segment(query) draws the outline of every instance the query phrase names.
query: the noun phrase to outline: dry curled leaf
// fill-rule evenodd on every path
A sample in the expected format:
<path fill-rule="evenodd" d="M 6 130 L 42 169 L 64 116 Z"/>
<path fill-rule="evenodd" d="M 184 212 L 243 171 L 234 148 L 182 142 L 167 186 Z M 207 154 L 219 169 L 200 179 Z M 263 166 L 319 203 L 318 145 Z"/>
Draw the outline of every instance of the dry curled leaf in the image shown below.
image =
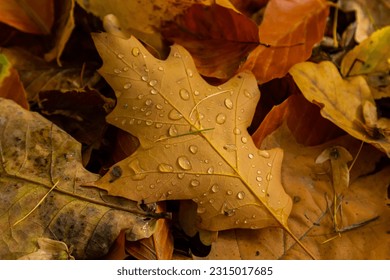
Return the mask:
<path fill-rule="evenodd" d="M 147 237 L 153 232 L 154 220 L 146 221 L 143 216 L 144 212 L 140 211 L 135 203 L 127 200 L 110 197 L 95 189 L 81 187 L 82 182 L 96 180 L 98 176 L 85 170 L 81 164 L 80 144 L 63 131 L 39 115 L 24 110 L 12 101 L 5 99 L 0 99 L 0 199 L 0 226 L 1 230 L 0 259 L 16 259 L 32 253 L 37 250 L 39 238 L 48 238 L 63 242 L 69 247 L 73 248 L 72 254 L 76 259 L 98 258 L 107 253 L 110 246 L 122 229 L 126 229 L 128 238 L 132 240 Z"/>
<path fill-rule="evenodd" d="M 364 78 L 359 76 L 343 79 L 334 64 L 327 61 L 317 64 L 306 62 L 297 64 L 293 66 L 290 72 L 306 99 L 312 102 L 320 105 L 322 116 L 328 119 L 347 132 L 354 137 L 363 141 L 374 145 L 389 155 L 390 155 L 390 144 L 387 119 L 383 119 L 380 123 L 376 111 L 375 102 L 372 96 L 369 88 Z"/>
<path fill-rule="evenodd" d="M 268 151 L 258 150 L 254 145 L 246 129 L 249 125 L 257 102 L 260 96 L 255 78 L 250 73 L 240 73 L 226 83 L 217 87 L 209 85 L 200 77 L 188 52 L 176 45 L 172 47 L 169 57 L 164 62 L 153 57 L 134 37 L 126 40 L 107 34 L 94 34 L 93 38 L 104 63 L 100 71 L 114 89 L 118 97 L 116 109 L 106 118 L 109 122 L 131 133 L 139 138 L 140 146 L 134 154 L 113 166 L 107 174 L 93 185 L 106 190 L 111 194 L 147 203 L 163 200 L 186 200 L 191 199 L 197 203 L 198 227 L 210 230 L 221 230 L 231 228 L 257 228 L 282 225 L 287 231 L 287 221 L 291 206 L 291 199 L 285 194 L 280 178 L 282 150 L 276 148 Z M 113 177 L 113 171 L 121 171 L 120 176 Z"/>

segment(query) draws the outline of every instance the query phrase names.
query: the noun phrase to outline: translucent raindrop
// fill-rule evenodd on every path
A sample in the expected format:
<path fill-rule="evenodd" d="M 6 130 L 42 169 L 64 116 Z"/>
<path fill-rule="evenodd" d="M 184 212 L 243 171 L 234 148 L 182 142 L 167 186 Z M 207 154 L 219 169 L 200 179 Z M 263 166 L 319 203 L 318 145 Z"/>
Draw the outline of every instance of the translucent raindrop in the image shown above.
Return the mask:
<path fill-rule="evenodd" d="M 218 124 L 222 124 L 225 123 L 226 119 L 226 115 L 222 113 L 218 114 L 216 117 L 216 121 Z"/>
<path fill-rule="evenodd" d="M 224 209 L 224 210 L 223 212 L 225 216 L 230 217 L 235 215 L 236 211 L 235 209 Z"/>
<path fill-rule="evenodd" d="M 240 129 L 236 127 L 236 128 L 233 129 L 233 133 L 236 135 L 240 135 L 241 134 L 241 130 Z"/>
<path fill-rule="evenodd" d="M 258 153 L 259 155 L 265 158 L 269 158 L 270 156 L 269 152 L 264 150 L 259 150 Z"/>
<path fill-rule="evenodd" d="M 272 175 L 271 173 L 268 173 L 266 176 L 267 181 L 271 181 L 273 176 Z"/>
<path fill-rule="evenodd" d="M 141 80 L 143 81 L 147 81 L 148 79 L 148 77 L 146 76 L 141 76 Z"/>
<path fill-rule="evenodd" d="M 163 107 L 161 104 L 157 104 L 155 105 L 156 109 L 160 110 L 164 108 Z"/>
<path fill-rule="evenodd" d="M 145 121 L 145 123 L 148 127 L 149 126 L 153 124 L 153 121 L 149 119 Z"/>
<path fill-rule="evenodd" d="M 186 71 L 188 76 L 191 77 L 193 77 L 193 71 L 191 69 L 187 69 Z"/>
<path fill-rule="evenodd" d="M 196 154 L 198 150 L 198 147 L 194 145 L 191 145 L 189 148 L 189 149 L 192 154 Z"/>
<path fill-rule="evenodd" d="M 237 146 L 233 144 L 227 144 L 223 146 L 224 149 L 229 152 L 235 151 L 237 150 Z"/>
<path fill-rule="evenodd" d="M 161 66 L 159 66 L 158 69 L 160 71 L 164 71 L 164 68 Z"/>
<path fill-rule="evenodd" d="M 234 193 L 230 190 L 227 190 L 226 193 L 228 195 L 232 195 Z"/>
<path fill-rule="evenodd" d="M 181 58 L 181 57 L 180 53 L 176 52 L 174 54 L 175 59 L 176 58 Z"/>
<path fill-rule="evenodd" d="M 134 47 L 131 52 L 132 52 L 132 55 L 136 57 L 140 54 L 140 52 L 139 48 L 135 47 Z"/>
<path fill-rule="evenodd" d="M 270 161 L 269 163 L 268 161 L 267 166 L 272 167 L 272 163 Z"/>
<path fill-rule="evenodd" d="M 151 80 L 149 83 L 149 85 L 153 87 L 157 85 L 158 81 L 157 83 L 157 80 Z"/>
<path fill-rule="evenodd" d="M 123 88 L 126 89 L 128 89 L 132 87 L 132 84 L 131 83 L 128 83 L 124 84 Z"/>
<path fill-rule="evenodd" d="M 200 182 L 198 180 L 194 179 L 192 180 L 191 180 L 190 184 L 192 187 L 196 187 L 200 185 Z"/>
<path fill-rule="evenodd" d="M 155 126 L 155 128 L 159 128 L 163 127 L 163 124 L 161 123 L 156 123 Z"/>
<path fill-rule="evenodd" d="M 190 96 L 190 94 L 187 89 L 181 88 L 183 89 L 180 89 L 179 93 L 180 97 L 184 100 L 189 100 Z"/>
<path fill-rule="evenodd" d="M 179 158 L 178 156 L 177 162 L 180 167 L 184 170 L 191 170 L 192 168 L 191 162 L 189 160 L 186 156 L 180 156 Z"/>
<path fill-rule="evenodd" d="M 204 207 L 198 207 L 197 209 L 197 213 L 200 214 L 202 214 L 206 212 L 206 208 Z"/>
<path fill-rule="evenodd" d="M 166 172 L 164 173 L 173 172 L 174 169 L 172 165 L 164 163 L 162 163 L 158 165 L 158 170 L 161 172 Z"/>
<path fill-rule="evenodd" d="M 242 191 L 241 191 L 237 193 L 237 198 L 240 200 L 244 199 L 245 195 L 246 194 Z"/>
<path fill-rule="evenodd" d="M 210 200 L 209 198 L 209 202 L 210 204 L 214 203 L 215 200 L 211 198 Z"/>
<path fill-rule="evenodd" d="M 155 89 L 151 89 L 150 92 L 152 95 L 156 95 L 157 94 L 157 90 Z"/>
<path fill-rule="evenodd" d="M 243 136 L 241 139 L 242 143 L 246 144 L 248 140 L 247 137 Z"/>
<path fill-rule="evenodd" d="M 251 159 L 255 158 L 254 157 L 254 155 L 250 153 L 249 155 L 248 153 L 248 158 Z"/>
<path fill-rule="evenodd" d="M 147 99 L 145 102 L 145 105 L 149 106 L 154 102 L 150 99 Z"/>
<path fill-rule="evenodd" d="M 214 169 L 215 168 L 212 167 L 208 168 L 207 173 L 209 174 L 213 174 L 214 173 Z"/>
<path fill-rule="evenodd" d="M 177 176 L 179 179 L 183 179 L 185 175 L 185 173 L 178 173 Z"/>
<path fill-rule="evenodd" d="M 178 132 L 175 126 L 173 125 L 171 125 L 168 131 L 169 136 L 173 137 L 176 136 L 177 136 Z"/>
<path fill-rule="evenodd" d="M 261 176 L 257 176 L 256 179 L 256 181 L 261 182 L 263 180 Z"/>
<path fill-rule="evenodd" d="M 211 192 L 215 193 L 218 192 L 219 188 L 220 187 L 216 184 L 214 184 L 213 186 L 212 184 L 211 191 Z"/>
<path fill-rule="evenodd" d="M 120 59 L 123 59 L 124 58 L 124 54 L 119 53 L 118 55 L 117 53 L 117 57 Z"/>
<path fill-rule="evenodd" d="M 232 109 L 233 107 L 233 103 L 231 99 L 230 98 L 226 98 L 224 101 L 225 107 L 228 109 Z"/>
<path fill-rule="evenodd" d="M 182 118 L 184 116 L 175 109 L 173 109 L 169 112 L 168 117 L 173 120 L 178 120 Z"/>
<path fill-rule="evenodd" d="M 120 74 L 122 71 L 119 69 L 116 68 L 113 70 L 115 74 Z"/>

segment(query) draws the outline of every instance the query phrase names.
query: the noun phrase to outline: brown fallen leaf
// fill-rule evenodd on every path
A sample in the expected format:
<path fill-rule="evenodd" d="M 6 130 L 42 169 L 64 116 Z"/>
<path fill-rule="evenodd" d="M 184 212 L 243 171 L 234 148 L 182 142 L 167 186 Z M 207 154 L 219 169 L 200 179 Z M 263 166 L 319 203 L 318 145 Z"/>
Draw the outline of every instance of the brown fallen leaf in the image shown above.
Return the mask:
<path fill-rule="evenodd" d="M 336 146 L 346 147 L 354 157 L 359 150 L 360 142 L 348 135 L 333 140 L 317 146 L 307 147 L 297 143 L 285 123 L 264 140 L 261 147 L 267 149 L 277 146 L 282 147 L 285 151 L 282 173 L 282 178 L 285 183 L 286 191 L 293 199 L 294 203 L 289 221 L 289 225 L 297 235 L 319 259 L 389 259 L 389 249 L 388 229 L 390 225 L 390 213 L 388 205 L 387 190 L 390 180 L 389 165 L 380 167 L 379 161 L 385 155 L 369 145 L 364 146 L 350 173 L 350 186 L 342 192 L 342 213 L 340 222 L 341 236 L 334 231 L 333 216 L 328 209 L 333 207 L 331 199 L 333 191 L 330 169 L 327 163 L 320 165 L 315 163 L 315 159 L 319 156 L 324 149 Z M 280 229 L 274 228 L 266 228 L 252 231 L 241 229 L 230 231 L 220 232 L 218 240 L 213 246 L 208 259 L 307 259 L 307 255 Z"/>
<path fill-rule="evenodd" d="M 63 242 L 47 238 L 38 238 L 37 241 L 39 249 L 36 251 L 19 258 L 19 260 L 74 260 L 74 258 L 71 254 L 72 249 L 69 249 L 67 245 Z"/>
<path fill-rule="evenodd" d="M 49 34 L 54 20 L 54 0 L 45 0 L 42 2 L 38 2 L 33 0 L 15 1 L 0 0 L 0 21 L 12 26 L 24 32 L 36 34 Z"/>
<path fill-rule="evenodd" d="M 252 70 L 260 85 L 272 79 L 284 76 L 294 64 L 307 60 L 311 55 L 314 44 L 319 42 L 323 38 L 327 18 L 329 11 L 329 7 L 325 0 L 307 0 L 303 1 L 277 0 L 270 0 L 266 7 L 263 19 L 259 27 L 259 40 L 261 43 L 257 48 L 250 53 L 247 59 L 240 69 L 245 70 Z"/>
<path fill-rule="evenodd" d="M 363 141 L 374 145 L 389 155 L 390 155 L 390 142 L 388 130 L 389 126 L 385 117 L 380 123 L 376 110 L 375 103 L 365 79 L 361 76 L 352 77 L 348 79 L 343 79 L 334 64 L 327 61 L 316 64 L 307 62 L 296 64 L 291 68 L 290 73 L 305 97 L 309 101 L 320 105 L 322 116 L 328 119 L 347 132 L 354 137 Z"/>
<path fill-rule="evenodd" d="M 248 73 L 240 73 L 223 85 L 211 86 L 204 81 L 197 72 L 189 53 L 179 46 L 173 46 L 169 58 L 164 61 L 153 58 L 142 45 L 134 38 L 126 40 L 107 34 L 94 34 L 93 38 L 104 63 L 100 71 L 114 89 L 118 98 L 114 111 L 107 117 L 108 121 L 138 137 L 141 145 L 134 154 L 113 166 L 108 174 L 92 185 L 106 190 L 111 194 L 146 203 L 164 200 L 192 200 L 197 203 L 198 227 L 215 231 L 231 228 L 258 228 L 272 226 L 281 226 L 293 236 L 286 226 L 291 204 L 291 200 L 284 192 L 280 179 L 280 170 L 283 150 L 275 149 L 267 151 L 259 150 L 255 147 L 246 129 L 249 125 L 259 96 L 256 80 Z M 119 171 L 121 176 L 112 176 Z"/>
<path fill-rule="evenodd" d="M 35 252 L 38 248 L 37 241 L 41 238 L 48 238 L 63 242 L 69 247 L 73 248 L 72 255 L 78 259 L 96 259 L 106 254 L 121 230 L 126 228 L 128 239 L 133 240 L 150 236 L 153 232 L 154 219 L 145 219 L 146 212 L 140 211 L 135 203 L 127 200 L 111 197 L 95 189 L 79 187 L 86 181 L 96 180 L 98 176 L 85 170 L 81 164 L 80 144 L 63 131 L 36 113 L 32 113 L 22 109 L 12 101 L 0 98 L 0 155 L 1 159 L 0 168 L 0 226 L 1 230 L 0 259 L 16 259 Z"/>

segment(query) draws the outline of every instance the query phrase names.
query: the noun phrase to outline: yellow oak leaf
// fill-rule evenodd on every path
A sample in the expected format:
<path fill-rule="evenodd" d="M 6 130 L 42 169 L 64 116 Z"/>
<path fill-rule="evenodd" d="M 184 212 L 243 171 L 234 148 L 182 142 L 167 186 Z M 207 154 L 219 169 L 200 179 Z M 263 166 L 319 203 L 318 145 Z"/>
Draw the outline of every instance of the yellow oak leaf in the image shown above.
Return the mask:
<path fill-rule="evenodd" d="M 281 182 L 281 168 L 283 151 L 277 148 L 270 150 L 258 150 L 247 131 L 260 95 L 255 77 L 247 72 L 240 73 L 227 82 L 219 86 L 211 86 L 203 80 L 197 71 L 190 55 L 185 49 L 177 45 L 172 46 L 169 57 L 164 61 L 155 58 L 133 37 L 127 40 L 108 34 L 93 34 L 94 42 L 103 60 L 103 66 L 99 71 L 114 89 L 117 96 L 117 106 L 107 118 L 108 122 L 138 137 L 141 146 L 129 157 L 113 166 L 108 173 L 93 185 L 106 190 L 111 194 L 146 203 L 164 200 L 192 200 L 197 203 L 197 224 L 200 228 L 216 231 L 232 228 L 261 228 L 271 226 L 281 226 L 291 234 L 287 226 L 287 221 L 292 205 L 291 199 L 285 192 Z"/>
<path fill-rule="evenodd" d="M 358 76 L 345 79 L 341 77 L 339 72 L 334 64 L 328 61 L 317 64 L 310 62 L 305 62 L 297 64 L 290 69 L 290 73 L 306 99 L 321 106 L 321 115 L 328 119 L 354 137 L 363 141 L 371 144 L 383 151 L 390 157 L 390 152 L 389 125 L 386 119 L 378 118 L 374 99 L 372 96 L 366 81 L 362 76 Z"/>

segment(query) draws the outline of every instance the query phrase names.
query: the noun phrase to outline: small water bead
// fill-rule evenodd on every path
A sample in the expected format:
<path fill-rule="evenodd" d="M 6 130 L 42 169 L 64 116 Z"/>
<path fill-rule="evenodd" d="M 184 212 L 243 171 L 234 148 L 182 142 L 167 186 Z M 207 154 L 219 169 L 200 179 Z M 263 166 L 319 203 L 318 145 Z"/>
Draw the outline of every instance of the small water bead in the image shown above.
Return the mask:
<path fill-rule="evenodd" d="M 187 89 L 181 88 L 183 89 L 180 89 L 179 93 L 180 97 L 184 100 L 189 100 L 190 96 L 190 94 Z"/>
<path fill-rule="evenodd" d="M 266 192 L 265 189 L 262 189 L 261 192 L 264 193 Z"/>
<path fill-rule="evenodd" d="M 270 161 L 269 163 L 268 161 L 267 166 L 272 167 L 272 163 Z"/>
<path fill-rule="evenodd" d="M 178 120 L 182 118 L 184 116 L 175 109 L 173 109 L 169 112 L 168 117 L 173 120 Z"/>
<path fill-rule="evenodd" d="M 191 69 L 187 69 L 186 71 L 188 76 L 191 77 L 193 77 L 193 71 Z"/>
<path fill-rule="evenodd" d="M 122 71 L 119 69 L 116 68 L 112 71 L 116 74 L 120 74 Z"/>
<path fill-rule="evenodd" d="M 253 97 L 252 93 L 247 90 L 244 90 L 244 95 L 249 98 L 252 98 Z"/>
<path fill-rule="evenodd" d="M 265 158 L 269 158 L 270 156 L 269 152 L 268 152 L 264 150 L 259 150 L 258 153 L 259 155 Z"/>
<path fill-rule="evenodd" d="M 149 106 L 154 102 L 150 99 L 147 99 L 145 102 L 145 105 Z"/>
<path fill-rule="evenodd" d="M 137 185 L 136 188 L 137 191 L 141 191 L 144 187 L 143 185 Z"/>
<path fill-rule="evenodd" d="M 218 192 L 219 188 L 220 187 L 216 184 L 214 184 L 213 186 L 212 184 L 211 191 L 211 192 L 215 193 Z"/>
<path fill-rule="evenodd" d="M 163 109 L 163 106 L 161 104 L 157 104 L 155 105 L 156 109 L 161 110 Z"/>
<path fill-rule="evenodd" d="M 163 124 L 161 123 L 156 123 L 155 126 L 155 128 L 162 128 L 163 126 Z"/>
<path fill-rule="evenodd" d="M 123 88 L 127 90 L 128 89 L 132 87 L 132 84 L 131 83 L 128 83 L 124 84 Z"/>
<path fill-rule="evenodd" d="M 185 173 L 178 173 L 177 176 L 179 179 L 183 179 L 185 175 Z"/>
<path fill-rule="evenodd" d="M 190 184 L 192 187 L 196 187 L 200 185 L 200 182 L 198 180 L 194 179 L 192 180 L 191 180 Z"/>
<path fill-rule="evenodd" d="M 156 89 L 151 89 L 150 92 L 152 95 L 156 95 L 158 93 Z"/>
<path fill-rule="evenodd" d="M 232 195 L 234 193 L 230 190 L 227 190 L 226 193 L 228 195 Z"/>
<path fill-rule="evenodd" d="M 164 68 L 161 66 L 160 65 L 157 69 L 160 71 L 164 71 Z"/>
<path fill-rule="evenodd" d="M 139 110 L 142 112 L 145 112 L 147 108 L 143 107 Z"/>
<path fill-rule="evenodd" d="M 247 137 L 243 136 L 241 139 L 241 142 L 245 144 L 249 141 L 248 140 Z"/>
<path fill-rule="evenodd" d="M 122 70 L 123 72 L 127 72 L 129 69 L 129 67 L 123 67 Z"/>
<path fill-rule="evenodd" d="M 233 103 L 231 99 L 230 98 L 226 98 L 224 101 L 225 107 L 230 110 L 231 109 L 233 108 Z"/>
<path fill-rule="evenodd" d="M 241 134 L 241 130 L 240 129 L 236 127 L 236 128 L 233 129 L 233 133 L 236 135 L 240 135 Z"/>
<path fill-rule="evenodd" d="M 241 191 L 237 193 L 237 198 L 240 200 L 244 199 L 245 195 L 246 194 L 242 191 Z"/>
<path fill-rule="evenodd" d="M 224 210 L 223 212 L 225 216 L 230 217 L 235 215 L 236 211 L 235 209 L 224 209 Z"/>
<path fill-rule="evenodd" d="M 117 57 L 120 59 L 123 59 L 124 58 L 124 54 L 119 53 L 118 55 L 117 53 Z"/>
<path fill-rule="evenodd" d="M 202 214 L 206 212 L 206 208 L 204 207 L 198 207 L 197 209 L 197 213 L 200 214 Z"/>
<path fill-rule="evenodd" d="M 136 97 L 140 100 L 145 96 L 141 94 L 140 94 Z"/>
<path fill-rule="evenodd" d="M 152 189 L 156 188 L 155 187 L 154 183 L 153 185 L 152 183 L 149 187 Z"/>
<path fill-rule="evenodd" d="M 180 156 L 179 158 L 178 156 L 177 162 L 180 167 L 184 170 L 190 170 L 192 169 L 192 165 L 189 159 L 185 156 Z"/>
<path fill-rule="evenodd" d="M 181 58 L 181 57 L 180 53 L 176 52 L 174 54 L 175 59 L 176 58 Z"/>
<path fill-rule="evenodd" d="M 139 57 L 140 52 L 139 48 L 135 47 L 134 47 L 131 52 L 133 56 L 137 57 L 138 55 Z"/>
<path fill-rule="evenodd" d="M 189 149 L 192 154 L 196 154 L 198 150 L 198 147 L 194 145 L 191 145 L 189 148 Z"/>
<path fill-rule="evenodd" d="M 158 165 L 158 170 L 161 172 L 166 172 L 164 173 L 173 172 L 174 169 L 172 165 L 164 163 L 162 163 Z"/>
<path fill-rule="evenodd" d="M 211 198 L 210 200 L 209 198 L 209 202 L 210 204 L 214 203 L 215 200 Z"/>
<path fill-rule="evenodd" d="M 173 137 L 178 135 L 178 132 L 175 126 L 173 125 L 171 125 L 168 131 L 169 136 Z"/>
<path fill-rule="evenodd" d="M 157 85 L 158 81 L 157 83 L 157 80 L 151 80 L 149 83 L 149 85 L 153 87 Z"/>
<path fill-rule="evenodd" d="M 167 195 L 166 193 L 167 196 L 172 195 L 173 191 L 171 190 L 167 191 Z"/>
<path fill-rule="evenodd" d="M 267 181 L 271 181 L 273 176 L 272 175 L 271 173 L 268 173 L 266 176 Z"/>
<path fill-rule="evenodd" d="M 256 181 L 261 182 L 263 180 L 261 176 L 257 176 L 256 179 Z"/>
<path fill-rule="evenodd" d="M 145 121 L 145 123 L 147 126 L 151 126 L 154 122 L 151 120 L 149 119 Z"/>
<path fill-rule="evenodd" d="M 148 77 L 146 76 L 141 76 L 141 80 L 143 81 L 147 81 L 148 79 Z"/>
<path fill-rule="evenodd" d="M 214 173 L 214 169 L 215 168 L 212 167 L 208 168 L 207 173 L 209 174 L 213 174 Z"/>
<path fill-rule="evenodd" d="M 225 123 L 226 119 L 226 115 L 222 113 L 218 114 L 216 117 L 216 121 L 218 124 L 222 124 Z"/>
<path fill-rule="evenodd" d="M 201 93 L 197 90 L 195 90 L 194 93 L 195 96 L 197 96 Z"/>
<path fill-rule="evenodd" d="M 248 158 L 251 159 L 255 158 L 254 157 L 254 155 L 250 153 L 249 155 L 248 153 Z"/>
<path fill-rule="evenodd" d="M 151 112 L 150 110 L 145 113 L 146 116 L 150 116 L 152 114 L 152 110 Z"/>

